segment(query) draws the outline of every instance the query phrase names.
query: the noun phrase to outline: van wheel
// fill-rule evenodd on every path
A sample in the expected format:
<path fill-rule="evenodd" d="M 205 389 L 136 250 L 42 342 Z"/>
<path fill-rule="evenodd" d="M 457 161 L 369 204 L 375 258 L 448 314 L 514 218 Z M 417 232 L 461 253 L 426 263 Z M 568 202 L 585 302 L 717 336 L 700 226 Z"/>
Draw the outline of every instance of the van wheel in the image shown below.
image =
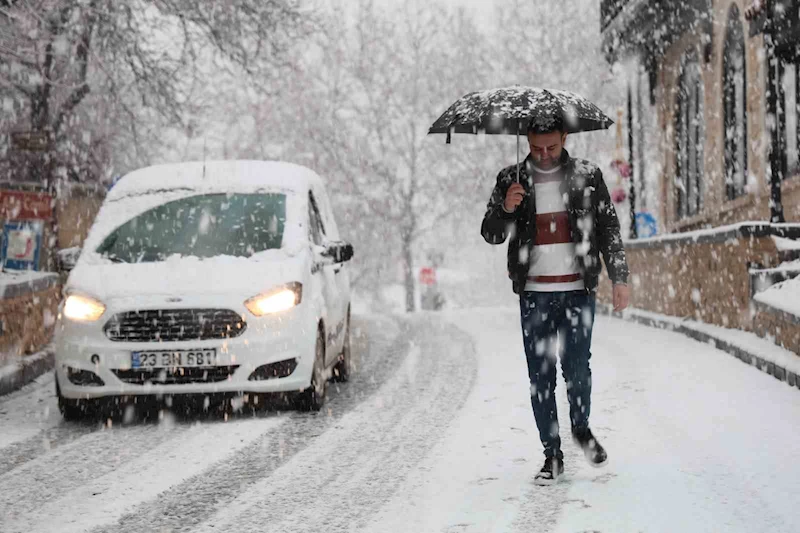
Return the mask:
<path fill-rule="evenodd" d="M 343 349 L 339 357 L 339 360 L 333 370 L 334 381 L 341 383 L 348 382 L 350 378 L 352 369 L 351 362 L 351 341 L 350 336 L 351 334 L 350 327 L 351 322 L 349 310 L 348 312 Z"/>
<path fill-rule="evenodd" d="M 62 396 L 57 378 L 56 380 L 56 392 L 59 410 L 65 420 L 70 421 L 81 421 L 96 413 L 97 403 L 91 400 L 69 399 Z"/>
<path fill-rule="evenodd" d="M 315 353 L 315 357 L 310 386 L 303 391 L 299 393 L 296 399 L 296 406 L 299 411 L 320 411 L 324 405 L 325 401 L 327 382 L 325 375 L 324 357 L 325 355 L 325 344 L 323 332 L 319 331 L 317 337 Z"/>

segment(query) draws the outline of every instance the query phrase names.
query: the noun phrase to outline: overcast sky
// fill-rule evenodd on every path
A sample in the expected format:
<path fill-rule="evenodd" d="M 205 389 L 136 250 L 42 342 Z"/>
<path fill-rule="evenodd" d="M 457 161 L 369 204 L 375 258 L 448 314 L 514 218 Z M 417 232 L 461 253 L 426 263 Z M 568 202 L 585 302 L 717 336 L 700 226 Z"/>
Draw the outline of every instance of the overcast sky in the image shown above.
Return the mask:
<path fill-rule="evenodd" d="M 455 5 L 461 5 L 466 7 L 473 11 L 477 14 L 483 16 L 490 15 L 493 13 L 494 5 L 495 4 L 504 0 L 433 0 L 444 4 Z"/>
<path fill-rule="evenodd" d="M 494 6 L 499 3 L 502 3 L 508 0 L 427 0 L 431 2 L 437 2 L 444 5 L 457 6 L 463 6 L 473 12 L 477 15 L 483 17 L 491 17 L 494 11 Z M 377 2 L 389 5 L 396 5 L 398 1 L 404 1 L 402 0 L 377 0 Z M 352 5 L 355 6 L 357 2 L 353 2 Z"/>

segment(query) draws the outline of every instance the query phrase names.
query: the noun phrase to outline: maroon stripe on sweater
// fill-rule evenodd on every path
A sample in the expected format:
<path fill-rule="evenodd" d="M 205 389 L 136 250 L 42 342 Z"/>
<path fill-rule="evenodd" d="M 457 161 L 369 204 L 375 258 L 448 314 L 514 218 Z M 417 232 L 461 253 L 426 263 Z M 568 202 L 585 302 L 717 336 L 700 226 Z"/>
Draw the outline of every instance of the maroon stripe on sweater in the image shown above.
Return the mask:
<path fill-rule="evenodd" d="M 528 281 L 540 283 L 570 283 L 579 281 L 582 279 L 580 274 L 570 274 L 572 275 L 549 276 L 532 276 L 528 277 Z"/>
<path fill-rule="evenodd" d="M 546 183 L 559 182 L 563 180 L 563 176 L 557 173 L 555 174 L 538 174 L 534 175 L 533 180 L 533 184 L 541 184 Z"/>
<path fill-rule="evenodd" d="M 536 214 L 536 225 L 537 229 L 536 236 L 535 245 L 565 244 L 571 242 L 569 219 L 568 213 L 565 211 L 554 213 Z"/>

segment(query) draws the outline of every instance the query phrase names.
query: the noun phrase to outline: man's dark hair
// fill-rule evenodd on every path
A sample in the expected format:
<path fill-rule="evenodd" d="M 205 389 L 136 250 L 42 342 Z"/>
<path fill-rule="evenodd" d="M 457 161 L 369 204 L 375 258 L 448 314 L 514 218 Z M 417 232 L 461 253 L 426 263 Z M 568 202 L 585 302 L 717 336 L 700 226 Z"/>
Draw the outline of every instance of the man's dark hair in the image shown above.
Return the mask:
<path fill-rule="evenodd" d="M 560 113 L 548 113 L 546 114 L 540 114 L 533 118 L 530 122 L 527 129 L 527 134 L 547 134 L 555 132 L 565 133 L 563 118 Z"/>

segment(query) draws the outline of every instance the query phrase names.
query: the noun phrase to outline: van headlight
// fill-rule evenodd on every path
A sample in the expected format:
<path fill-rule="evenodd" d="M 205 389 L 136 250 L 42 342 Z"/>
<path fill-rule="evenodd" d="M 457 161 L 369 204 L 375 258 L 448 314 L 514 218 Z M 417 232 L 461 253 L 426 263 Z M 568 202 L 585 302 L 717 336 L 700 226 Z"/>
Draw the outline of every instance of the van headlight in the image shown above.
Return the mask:
<path fill-rule="evenodd" d="M 288 310 L 300 304 L 302 297 L 302 284 L 298 283 L 291 283 L 274 290 L 251 298 L 246 301 L 245 305 L 250 312 L 257 316 L 280 313 Z"/>
<path fill-rule="evenodd" d="M 77 321 L 86 322 L 90 322 L 98 320 L 105 312 L 106 306 L 101 302 L 91 297 L 72 294 L 68 296 L 64 304 L 63 313 L 66 318 Z"/>

